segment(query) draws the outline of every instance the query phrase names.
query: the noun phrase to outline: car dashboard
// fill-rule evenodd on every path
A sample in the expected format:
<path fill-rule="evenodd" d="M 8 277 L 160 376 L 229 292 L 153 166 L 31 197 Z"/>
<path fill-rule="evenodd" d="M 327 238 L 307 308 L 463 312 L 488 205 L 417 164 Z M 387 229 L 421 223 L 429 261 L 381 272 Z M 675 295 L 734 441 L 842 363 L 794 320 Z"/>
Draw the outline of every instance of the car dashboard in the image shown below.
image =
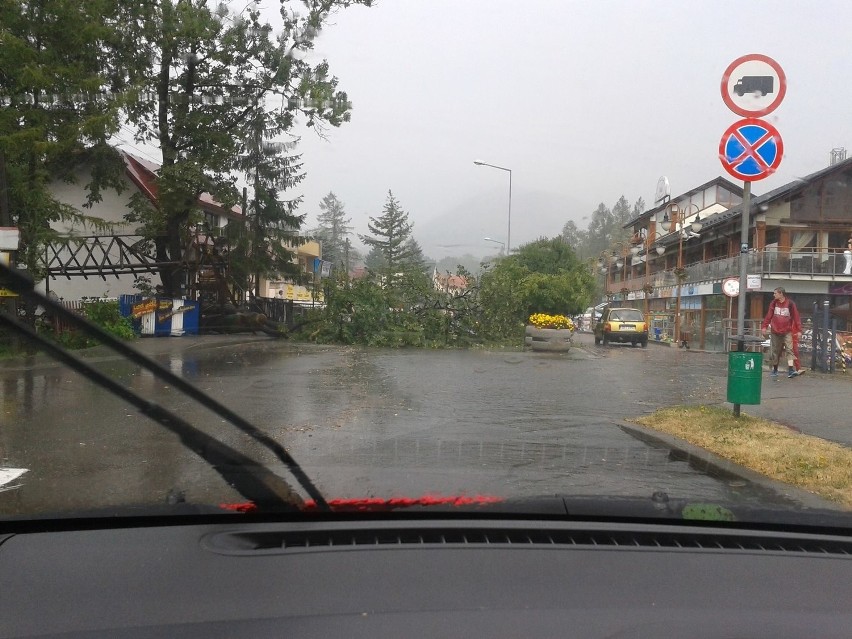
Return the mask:
<path fill-rule="evenodd" d="M 7 524 L 0 527 L 0 637 L 406 637 L 655 637 L 721 638 L 848 637 L 852 619 L 852 538 L 836 531 L 818 533 L 757 529 L 713 523 L 647 523 L 623 521 L 567 521 L 556 518 L 380 517 L 267 521 L 233 515 L 187 521 L 71 523 Z"/>

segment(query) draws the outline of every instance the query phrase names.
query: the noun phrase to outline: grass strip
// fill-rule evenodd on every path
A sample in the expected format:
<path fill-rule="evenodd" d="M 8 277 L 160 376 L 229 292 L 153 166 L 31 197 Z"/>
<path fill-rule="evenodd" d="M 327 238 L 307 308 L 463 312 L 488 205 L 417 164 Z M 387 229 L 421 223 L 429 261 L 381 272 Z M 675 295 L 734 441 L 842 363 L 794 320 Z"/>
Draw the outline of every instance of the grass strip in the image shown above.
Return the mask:
<path fill-rule="evenodd" d="M 746 415 L 736 419 L 730 410 L 716 407 L 702 406 L 679 406 L 660 410 L 652 414 L 634 419 L 635 423 L 672 435 L 773 479 L 804 489 L 848 508 L 852 508 L 852 448 L 809 435 L 798 433 L 782 425 L 766 420 Z"/>

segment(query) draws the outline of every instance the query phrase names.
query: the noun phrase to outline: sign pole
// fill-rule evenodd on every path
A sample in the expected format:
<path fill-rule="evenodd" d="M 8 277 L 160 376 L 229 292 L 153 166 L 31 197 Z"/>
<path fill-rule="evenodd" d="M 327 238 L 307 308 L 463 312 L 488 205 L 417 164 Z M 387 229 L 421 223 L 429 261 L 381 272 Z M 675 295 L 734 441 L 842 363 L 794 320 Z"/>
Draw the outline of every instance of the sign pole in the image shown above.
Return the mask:
<path fill-rule="evenodd" d="M 741 236 L 739 292 L 737 322 L 738 330 L 738 352 L 745 352 L 745 318 L 747 299 L 747 284 L 748 264 L 751 186 L 751 182 L 745 181 L 743 189 L 743 195 Z M 734 404 L 734 413 L 735 417 L 740 417 L 740 404 Z"/>
<path fill-rule="evenodd" d="M 783 157 L 783 140 L 773 125 L 759 118 L 775 110 L 783 100 L 786 93 L 786 75 L 776 60 L 761 54 L 749 54 L 736 59 L 727 68 L 723 74 L 720 87 L 723 100 L 730 110 L 746 119 L 736 122 L 725 131 L 719 144 L 719 157 L 726 171 L 744 182 L 741 222 L 740 261 L 737 324 L 737 351 L 745 353 L 746 333 L 745 321 L 748 293 L 749 241 L 751 182 L 769 177 L 777 168 Z M 730 278 L 727 285 L 723 284 L 724 293 L 732 297 L 734 279 Z M 740 417 L 740 403 L 734 403 L 734 415 Z M 729 401 L 731 401 L 731 373 L 729 369 Z"/>

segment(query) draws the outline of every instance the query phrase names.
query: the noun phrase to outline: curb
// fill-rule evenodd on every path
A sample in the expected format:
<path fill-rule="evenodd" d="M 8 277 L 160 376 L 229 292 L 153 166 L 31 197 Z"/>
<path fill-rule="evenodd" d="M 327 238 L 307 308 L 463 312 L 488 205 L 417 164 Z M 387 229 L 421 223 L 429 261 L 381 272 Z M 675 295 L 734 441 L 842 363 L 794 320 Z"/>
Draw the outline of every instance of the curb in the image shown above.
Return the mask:
<path fill-rule="evenodd" d="M 808 509 L 837 510 L 839 505 L 815 494 L 777 480 L 772 479 L 704 449 L 672 436 L 641 425 L 624 422 L 615 422 L 619 427 L 630 435 L 647 443 L 652 443 L 666 447 L 676 453 L 678 460 L 685 461 L 692 467 L 714 478 L 726 478 L 742 480 L 759 486 L 766 490 L 779 494 L 796 502 L 802 507 Z"/>

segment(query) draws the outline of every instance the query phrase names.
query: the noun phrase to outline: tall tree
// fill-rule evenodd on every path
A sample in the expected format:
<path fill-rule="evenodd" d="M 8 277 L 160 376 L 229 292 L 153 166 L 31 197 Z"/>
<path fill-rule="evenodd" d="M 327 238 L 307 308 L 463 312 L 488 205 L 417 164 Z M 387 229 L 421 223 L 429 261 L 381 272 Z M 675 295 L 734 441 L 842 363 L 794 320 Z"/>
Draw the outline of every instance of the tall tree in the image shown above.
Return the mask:
<path fill-rule="evenodd" d="M 407 273 L 413 270 L 422 269 L 422 255 L 417 244 L 411 241 L 412 224 L 408 220 L 408 216 L 390 190 L 381 216 L 369 218 L 368 229 L 372 235 L 360 235 L 361 240 L 381 257 L 383 263 L 379 274 L 385 288 L 392 289 L 402 278 Z"/>
<path fill-rule="evenodd" d="M 30 0 L 0 0 L 0 183 L 0 225 L 19 227 L 22 245 L 17 259 L 37 276 L 43 244 L 57 237 L 49 225 L 59 220 L 89 224 L 99 230 L 108 228 L 101 220 L 83 215 L 58 201 L 48 188 L 52 180 L 74 180 L 76 167 L 86 165 L 92 178 L 85 184 L 88 205 L 100 200 L 103 188 L 121 188 L 122 161 L 106 142 L 119 128 L 119 102 L 112 91 L 123 89 L 132 78 L 129 69 L 136 66 L 140 58 L 130 38 L 134 28 L 121 24 L 123 7 L 119 0 Z"/>
<path fill-rule="evenodd" d="M 137 141 L 158 143 L 164 162 L 158 176 L 158 201 L 155 207 L 138 207 L 130 218 L 143 222 L 147 232 L 155 241 L 158 261 L 180 265 L 190 240 L 189 228 L 197 218 L 197 198 L 206 190 L 227 207 L 236 203 L 235 174 L 241 170 L 241 150 L 245 140 L 256 140 L 256 131 L 262 131 L 262 142 L 272 141 L 291 130 L 298 116 L 304 117 L 307 125 L 322 131 L 325 125 L 338 126 L 349 119 L 350 109 L 346 94 L 337 89 L 338 80 L 330 75 L 327 61 L 311 64 L 302 56 L 334 10 L 356 4 L 370 5 L 372 0 L 282 0 L 279 7 L 284 27 L 277 34 L 269 23 L 262 20 L 259 8 L 253 3 L 234 16 L 223 2 L 212 8 L 206 0 L 151 0 L 132 9 L 145 26 L 140 48 L 149 52 L 148 81 L 130 96 L 124 107 L 137 132 Z M 177 293 L 186 274 L 182 266 L 174 266 L 160 273 L 167 294 Z M 266 149 L 270 167 L 285 160 L 287 144 Z"/>
<path fill-rule="evenodd" d="M 632 210 L 628 201 L 623 194 L 612 208 L 613 222 L 612 234 L 617 237 L 624 234 L 623 226 L 629 222 L 632 216 Z"/>
<path fill-rule="evenodd" d="M 263 141 L 264 118 L 256 114 L 254 137 L 245 143 L 238 166 L 252 185 L 252 196 L 248 204 L 244 220 L 231 221 L 226 232 L 234 241 L 230 251 L 230 262 L 238 280 L 250 280 L 255 298 L 260 296 L 260 282 L 263 277 L 298 279 L 301 273 L 299 267 L 293 260 L 293 249 L 305 241 L 298 233 L 305 216 L 295 214 L 302 197 L 283 199 L 281 192 L 291 189 L 305 177 L 299 155 L 288 155 L 287 151 L 295 147 L 295 142 L 287 143 Z"/>
<path fill-rule="evenodd" d="M 588 234 L 586 230 L 581 230 L 573 220 L 569 220 L 563 227 L 561 235 L 562 241 L 572 247 L 579 257 L 588 257 Z"/>
<path fill-rule="evenodd" d="M 347 242 L 352 231 L 351 218 L 346 217 L 343 204 L 333 192 L 329 192 L 319 204 L 318 227 L 316 235 L 322 242 L 323 259 L 332 263 L 334 269 L 348 271 L 349 267 L 347 260 Z"/>

